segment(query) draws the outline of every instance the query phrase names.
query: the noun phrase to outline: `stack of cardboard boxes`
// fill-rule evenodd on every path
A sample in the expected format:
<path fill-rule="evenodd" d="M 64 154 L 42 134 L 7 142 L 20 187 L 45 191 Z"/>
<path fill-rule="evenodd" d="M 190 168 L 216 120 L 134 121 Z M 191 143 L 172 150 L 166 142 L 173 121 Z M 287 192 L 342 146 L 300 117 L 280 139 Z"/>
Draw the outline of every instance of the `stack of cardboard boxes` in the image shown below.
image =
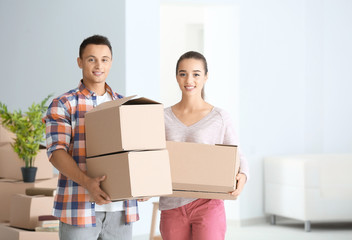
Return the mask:
<path fill-rule="evenodd" d="M 86 113 L 85 117 L 87 162 L 87 172 L 89 176 L 96 177 L 105 175 L 106 179 L 101 184 L 102 189 L 114 200 L 134 199 L 138 198 L 155 196 L 168 195 L 172 193 L 172 188 L 170 166 L 168 152 L 166 148 L 163 105 L 157 102 L 144 98 L 132 99 L 132 96 L 104 103 Z"/>
<path fill-rule="evenodd" d="M 105 175 L 107 179 L 102 182 L 102 189 L 108 193 L 113 200 L 129 199 L 147 196 L 160 196 L 165 195 L 173 197 L 228 199 L 232 200 L 237 199 L 228 193 L 235 190 L 236 186 L 235 177 L 239 170 L 238 146 L 200 144 L 183 142 L 165 142 L 165 135 L 163 105 L 145 98 L 134 99 L 128 97 L 102 104 L 85 114 L 87 162 L 88 174 L 93 177 Z M 172 179 L 170 184 L 170 169 Z"/>
<path fill-rule="evenodd" d="M 21 167 L 24 166 L 24 162 L 19 158 L 12 148 L 11 143 L 14 142 L 15 135 L 10 132 L 0 125 L 0 213 L 0 233 L 1 239 L 13 240 L 22 239 L 20 240 L 39 239 L 58 239 L 58 233 L 46 233 L 30 231 L 34 229 L 38 215 L 51 214 L 53 205 L 53 197 L 35 196 L 28 196 L 24 195 L 27 188 L 39 187 L 44 188 L 56 188 L 57 184 L 57 177 L 53 173 L 53 168 L 47 157 L 45 149 L 41 149 L 35 160 L 35 166 L 38 168 L 36 176 L 36 181 L 32 183 L 26 183 L 22 181 Z"/>

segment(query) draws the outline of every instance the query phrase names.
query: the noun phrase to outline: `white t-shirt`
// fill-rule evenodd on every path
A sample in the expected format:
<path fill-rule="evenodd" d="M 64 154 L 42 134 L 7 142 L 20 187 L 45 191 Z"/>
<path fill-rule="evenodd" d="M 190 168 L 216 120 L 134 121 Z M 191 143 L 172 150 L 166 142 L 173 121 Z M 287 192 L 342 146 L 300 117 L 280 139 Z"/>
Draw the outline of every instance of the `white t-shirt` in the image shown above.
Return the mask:
<path fill-rule="evenodd" d="M 112 202 L 108 204 L 101 205 L 95 204 L 95 211 L 100 212 L 109 212 L 122 211 L 124 210 L 123 205 L 123 201 L 115 201 L 117 202 Z M 97 96 L 97 105 L 98 105 L 105 102 L 111 101 L 112 99 L 111 95 L 107 92 L 104 92 L 106 93 L 102 96 Z"/>

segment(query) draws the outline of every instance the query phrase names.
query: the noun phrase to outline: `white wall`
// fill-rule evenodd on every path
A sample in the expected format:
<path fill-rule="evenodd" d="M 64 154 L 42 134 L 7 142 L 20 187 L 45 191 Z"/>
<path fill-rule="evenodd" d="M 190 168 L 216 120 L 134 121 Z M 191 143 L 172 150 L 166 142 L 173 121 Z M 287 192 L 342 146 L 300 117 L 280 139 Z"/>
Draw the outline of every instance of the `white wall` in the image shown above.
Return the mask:
<path fill-rule="evenodd" d="M 159 1 L 131 0 L 125 0 L 126 4 L 125 16 L 126 26 L 125 40 L 126 42 L 125 46 L 126 56 L 125 60 L 126 70 L 125 68 L 126 77 L 125 81 L 126 87 L 126 95 L 137 95 L 150 98 L 157 101 L 160 101 L 160 55 L 159 24 Z"/>
<path fill-rule="evenodd" d="M 160 75 L 161 79 L 160 83 L 161 89 L 161 101 L 164 103 L 165 107 L 171 106 L 181 100 L 181 92 L 179 89 L 176 79 L 176 63 L 179 57 L 184 53 L 192 50 L 204 53 L 204 9 L 198 6 L 188 5 L 182 6 L 175 4 L 161 4 L 160 9 Z"/>
<path fill-rule="evenodd" d="M 336 153 L 352 152 L 352 130 L 351 126 L 352 118 L 352 96 L 350 92 L 352 83 L 352 69 L 351 65 L 352 61 L 352 30 L 351 26 L 352 18 L 352 1 L 346 0 L 326 0 L 323 5 L 324 21 L 324 39 L 323 43 L 324 49 L 323 68 L 322 68 L 324 79 L 323 97 L 324 109 L 323 117 L 324 139 L 324 152 L 331 153 L 338 152 Z"/>
<path fill-rule="evenodd" d="M 3 57 L 0 58 L 0 64 L 2 71 L 0 93 L 0 101 L 4 102 L 12 109 L 20 108 L 25 109 L 33 102 L 39 102 L 52 92 L 55 96 L 77 87 L 82 75 L 76 61 L 78 54 L 79 46 L 83 39 L 94 34 L 100 34 L 108 36 L 113 46 L 113 63 L 108 82 L 115 90 L 125 95 L 125 60 L 125 41 L 124 37 L 125 27 L 125 7 L 124 1 L 117 1 L 107 0 L 99 4 L 95 1 L 90 0 L 64 1 L 52 1 L 38 0 L 34 1 L 16 0 L 0 0 L 0 27 L 1 31 L 0 48 Z"/>
<path fill-rule="evenodd" d="M 240 7 L 241 22 L 240 27 L 240 48 L 241 52 L 240 69 L 240 119 L 241 141 L 242 147 L 249 161 L 251 172 L 251 177 L 242 196 L 241 217 L 245 219 L 263 217 L 263 175 L 262 158 L 268 155 L 279 154 L 292 154 L 304 152 L 304 124 L 305 84 L 304 78 L 305 64 L 304 10 L 303 1 L 242 1 Z"/>

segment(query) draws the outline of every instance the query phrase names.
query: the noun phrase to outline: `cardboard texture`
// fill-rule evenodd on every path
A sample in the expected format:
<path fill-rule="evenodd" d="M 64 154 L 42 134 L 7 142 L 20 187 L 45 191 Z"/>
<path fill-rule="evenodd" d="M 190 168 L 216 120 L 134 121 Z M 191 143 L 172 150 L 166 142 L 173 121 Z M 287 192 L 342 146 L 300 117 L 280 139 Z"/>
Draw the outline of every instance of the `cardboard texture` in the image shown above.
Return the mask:
<path fill-rule="evenodd" d="M 33 230 L 38 226 L 38 216 L 43 215 L 47 215 L 51 214 L 54 202 L 54 197 L 40 196 L 41 195 L 33 196 L 29 196 L 22 194 L 16 194 L 11 196 L 10 220 L 10 226 Z"/>
<path fill-rule="evenodd" d="M 224 199 L 235 200 L 236 198 L 228 194 L 230 192 L 235 191 L 236 183 L 235 177 L 239 170 L 239 165 L 240 161 L 238 155 L 237 146 L 219 145 L 212 145 L 183 142 L 175 142 L 167 141 L 166 144 L 169 152 L 171 173 L 172 178 L 173 192 L 171 196 L 176 197 L 196 198 L 217 199 Z"/>
<path fill-rule="evenodd" d="M 11 227 L 7 224 L 2 223 L 1 225 L 0 223 L 0 239 L 7 240 L 59 240 L 59 237 L 58 232 L 40 232 L 30 231 L 22 229 Z"/>
<path fill-rule="evenodd" d="M 164 115 L 163 105 L 159 103 L 146 98 L 130 99 L 134 96 L 131 96 L 100 104 L 100 105 L 85 114 L 86 151 L 87 157 L 91 157 L 111 153 L 115 153 L 121 151 L 163 149 L 166 147 L 165 142 Z"/>
<path fill-rule="evenodd" d="M 17 154 L 13 149 L 10 143 L 0 145 L 0 177 L 10 179 L 22 180 L 22 176 L 21 167 L 24 167 L 25 165 L 24 161 L 19 158 Z M 36 179 L 48 179 L 53 177 L 53 167 L 48 158 L 46 153 L 46 149 L 41 149 L 35 159 L 34 166 L 37 167 Z"/>
<path fill-rule="evenodd" d="M 27 188 L 25 191 L 25 195 L 32 196 L 38 195 L 49 196 L 55 196 L 56 194 L 56 188 L 41 188 L 35 187 L 33 188 Z"/>
<path fill-rule="evenodd" d="M 106 179 L 101 184 L 101 188 L 110 196 L 112 200 L 133 199 L 135 198 L 167 195 L 172 193 L 172 188 L 168 152 L 165 150 L 143 151 L 137 151 L 120 153 L 96 157 L 91 158 L 87 158 L 87 174 L 92 177 L 96 177 L 105 175 Z"/>
<path fill-rule="evenodd" d="M 8 143 L 13 143 L 15 138 L 16 138 L 16 135 L 8 130 L 4 127 L 1 124 L 2 120 L 0 117 L 0 145 Z"/>
<path fill-rule="evenodd" d="M 49 188 L 56 188 L 58 180 L 57 175 L 53 178 L 44 180 L 38 180 L 33 183 L 24 183 L 23 181 L 19 181 L 8 179 L 0 179 L 0 195 L 1 193 L 0 202 L 0 222 L 6 222 L 10 221 L 10 217 L 11 199 L 12 195 L 19 194 L 25 194 L 25 190 L 28 188 L 38 187 Z"/>

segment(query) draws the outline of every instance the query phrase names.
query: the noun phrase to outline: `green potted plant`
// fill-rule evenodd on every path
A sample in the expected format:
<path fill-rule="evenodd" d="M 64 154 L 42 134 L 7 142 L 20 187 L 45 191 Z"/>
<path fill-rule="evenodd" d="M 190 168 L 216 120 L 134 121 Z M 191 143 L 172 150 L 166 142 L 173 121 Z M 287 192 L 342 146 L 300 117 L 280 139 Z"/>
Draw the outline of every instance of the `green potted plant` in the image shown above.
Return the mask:
<path fill-rule="evenodd" d="M 23 160 L 25 166 L 21 168 L 24 182 L 34 182 L 37 169 L 34 165 L 34 161 L 37 154 L 38 154 L 41 143 L 43 143 L 45 135 L 45 125 L 42 121 L 42 118 L 47 109 L 46 103 L 51 96 L 51 94 L 42 101 L 42 102 L 38 104 L 34 103 L 29 107 L 27 112 L 24 113 L 20 110 L 10 112 L 7 107 L 4 103 L 0 102 L 0 112 L 1 122 L 3 126 L 15 134 L 16 136 L 15 142 L 12 145 L 13 148 L 19 157 L 19 158 Z"/>

